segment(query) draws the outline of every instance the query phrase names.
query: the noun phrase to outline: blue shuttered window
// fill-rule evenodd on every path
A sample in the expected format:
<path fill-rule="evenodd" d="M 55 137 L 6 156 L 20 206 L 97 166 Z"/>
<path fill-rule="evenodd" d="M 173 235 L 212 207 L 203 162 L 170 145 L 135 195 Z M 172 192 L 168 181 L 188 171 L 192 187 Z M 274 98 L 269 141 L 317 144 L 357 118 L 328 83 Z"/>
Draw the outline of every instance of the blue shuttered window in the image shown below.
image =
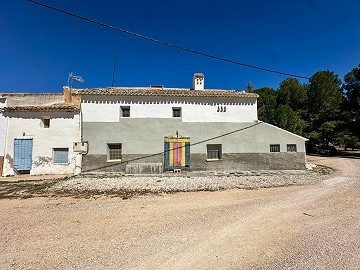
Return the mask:
<path fill-rule="evenodd" d="M 53 163 L 56 164 L 68 164 L 68 155 L 69 149 L 67 148 L 53 148 Z"/>

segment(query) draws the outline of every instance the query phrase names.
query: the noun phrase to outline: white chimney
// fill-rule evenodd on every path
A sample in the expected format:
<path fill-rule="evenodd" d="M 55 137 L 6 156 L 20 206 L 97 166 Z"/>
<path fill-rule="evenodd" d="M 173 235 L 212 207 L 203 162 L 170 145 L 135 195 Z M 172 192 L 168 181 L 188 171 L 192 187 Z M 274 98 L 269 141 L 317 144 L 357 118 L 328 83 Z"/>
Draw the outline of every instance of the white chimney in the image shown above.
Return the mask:
<path fill-rule="evenodd" d="M 193 79 L 193 89 L 196 90 L 204 90 L 204 75 L 201 73 L 195 73 Z"/>

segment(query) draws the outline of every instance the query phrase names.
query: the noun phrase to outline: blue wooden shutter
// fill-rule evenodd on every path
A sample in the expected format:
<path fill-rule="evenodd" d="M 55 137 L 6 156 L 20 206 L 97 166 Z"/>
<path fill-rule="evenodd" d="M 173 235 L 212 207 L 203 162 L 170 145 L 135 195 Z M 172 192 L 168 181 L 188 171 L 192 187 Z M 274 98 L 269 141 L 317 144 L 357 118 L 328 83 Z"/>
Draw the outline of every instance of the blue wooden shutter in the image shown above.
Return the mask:
<path fill-rule="evenodd" d="M 190 166 L 190 142 L 186 142 L 185 145 L 185 166 L 188 167 Z"/>
<path fill-rule="evenodd" d="M 32 166 L 32 152 L 33 140 L 30 138 L 24 138 L 20 139 L 14 139 L 14 159 L 13 168 L 16 170 L 31 170 Z"/>
<path fill-rule="evenodd" d="M 170 155 L 169 150 L 170 143 L 168 142 L 164 142 L 164 168 L 165 170 L 169 170 L 169 160 L 170 156 L 168 155 Z"/>

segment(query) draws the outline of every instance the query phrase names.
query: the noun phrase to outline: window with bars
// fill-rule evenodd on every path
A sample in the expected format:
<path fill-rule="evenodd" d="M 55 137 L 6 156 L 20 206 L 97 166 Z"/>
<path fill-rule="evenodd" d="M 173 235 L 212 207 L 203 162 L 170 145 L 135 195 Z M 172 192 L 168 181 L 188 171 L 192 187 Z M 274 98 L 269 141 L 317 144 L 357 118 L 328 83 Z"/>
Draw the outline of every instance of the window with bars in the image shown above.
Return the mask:
<path fill-rule="evenodd" d="M 173 107 L 172 109 L 173 113 L 173 117 L 176 118 L 182 117 L 181 116 L 181 108 L 179 107 Z"/>
<path fill-rule="evenodd" d="M 280 152 L 280 144 L 271 144 L 270 147 L 270 152 Z"/>
<path fill-rule="evenodd" d="M 130 106 L 121 106 L 121 117 L 130 117 Z"/>
<path fill-rule="evenodd" d="M 108 148 L 108 161 L 117 160 L 121 160 L 122 156 L 122 144 L 120 143 L 110 143 L 112 144 L 107 144 Z"/>
<path fill-rule="evenodd" d="M 56 164 L 68 164 L 69 162 L 68 156 L 69 152 L 69 149 L 67 148 L 53 148 L 53 163 Z"/>
<path fill-rule="evenodd" d="M 221 159 L 222 155 L 222 145 L 220 144 L 208 144 L 207 147 L 207 160 L 217 160 Z"/>
<path fill-rule="evenodd" d="M 297 148 L 296 144 L 287 144 L 287 152 L 297 152 Z"/>

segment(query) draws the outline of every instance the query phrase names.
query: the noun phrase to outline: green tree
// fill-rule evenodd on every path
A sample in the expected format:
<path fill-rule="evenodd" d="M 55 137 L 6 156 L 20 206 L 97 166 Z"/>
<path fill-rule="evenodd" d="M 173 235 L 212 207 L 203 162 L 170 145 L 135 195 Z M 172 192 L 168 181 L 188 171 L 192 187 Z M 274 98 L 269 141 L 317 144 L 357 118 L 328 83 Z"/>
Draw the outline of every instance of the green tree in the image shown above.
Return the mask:
<path fill-rule="evenodd" d="M 339 122 L 341 105 L 343 101 L 343 94 L 341 88 L 341 81 L 336 74 L 328 70 L 326 71 L 318 71 L 310 78 L 308 90 L 308 114 L 310 126 L 308 132 L 313 132 L 320 133 L 323 142 L 327 145 L 335 137 L 341 123 Z"/>
<path fill-rule="evenodd" d="M 286 105 L 290 106 L 294 111 L 304 113 L 305 103 L 306 105 L 307 99 L 307 91 L 306 93 L 307 88 L 306 85 L 300 83 L 297 79 L 293 78 L 287 78 L 281 82 L 278 91 L 277 103 L 279 104 Z"/>
<path fill-rule="evenodd" d="M 288 105 L 280 105 L 276 108 L 274 116 L 274 124 L 279 127 L 296 134 L 301 135 L 305 124 L 305 121 L 301 119 L 297 112 L 296 112 Z"/>
<path fill-rule="evenodd" d="M 258 102 L 258 116 L 259 120 L 272 124 L 274 124 L 274 114 L 277 104 L 277 91 L 273 89 L 268 87 L 263 87 L 265 88 L 261 88 L 254 90 L 254 94 L 255 93 L 259 95 Z"/>
<path fill-rule="evenodd" d="M 345 109 L 349 115 L 349 119 L 347 127 L 350 133 L 352 133 L 360 139 L 360 64 L 359 67 L 353 69 L 345 75 L 343 89 L 344 89 L 346 101 L 345 102 Z"/>

